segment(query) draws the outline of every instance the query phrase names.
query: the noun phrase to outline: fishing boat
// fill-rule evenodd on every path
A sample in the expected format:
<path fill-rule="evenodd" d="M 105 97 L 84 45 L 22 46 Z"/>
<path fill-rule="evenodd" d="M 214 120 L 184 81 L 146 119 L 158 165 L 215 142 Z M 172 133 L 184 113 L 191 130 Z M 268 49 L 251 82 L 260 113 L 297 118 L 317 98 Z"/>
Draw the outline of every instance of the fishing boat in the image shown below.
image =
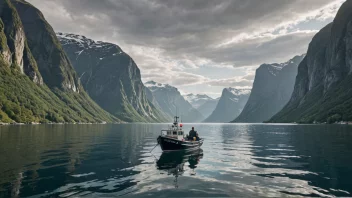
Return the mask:
<path fill-rule="evenodd" d="M 175 116 L 174 119 L 174 123 L 166 130 L 161 130 L 161 134 L 157 139 L 158 143 L 163 151 L 169 151 L 190 150 L 194 150 L 198 149 L 202 146 L 204 139 L 198 137 L 194 139 L 190 140 L 185 134 L 182 128 L 183 125 L 178 123 L 178 121 L 179 117 Z"/>

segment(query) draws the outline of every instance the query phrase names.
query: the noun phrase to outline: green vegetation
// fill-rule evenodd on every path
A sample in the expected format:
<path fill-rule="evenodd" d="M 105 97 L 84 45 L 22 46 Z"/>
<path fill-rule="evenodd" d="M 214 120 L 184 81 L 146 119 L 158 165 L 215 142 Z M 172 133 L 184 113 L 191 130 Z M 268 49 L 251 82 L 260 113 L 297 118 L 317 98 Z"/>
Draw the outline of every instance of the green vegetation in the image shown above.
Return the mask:
<path fill-rule="evenodd" d="M 151 117 L 144 117 L 139 114 L 133 107 L 131 104 L 125 101 L 124 101 L 122 105 L 117 109 L 115 113 L 113 112 L 111 112 L 112 114 L 117 116 L 119 118 L 127 122 L 161 122 L 166 121 L 159 111 L 150 104 L 152 106 L 152 110 L 154 114 L 155 118 Z M 122 110 L 120 109 L 121 107 L 122 109 Z"/>
<path fill-rule="evenodd" d="M 0 122 L 18 122 L 22 123 L 39 122 L 43 123 L 50 122 L 117 122 L 121 121 L 100 108 L 97 104 L 92 101 L 80 85 L 75 72 L 70 64 L 57 39 L 54 32 L 51 27 L 44 19 L 41 13 L 33 7 L 28 7 L 27 3 L 20 1 L 13 1 L 5 0 L 0 17 Z M 13 53 L 18 51 L 16 44 L 23 40 L 24 39 L 23 64 L 24 75 L 20 68 L 16 63 L 15 56 L 12 56 L 12 63 L 11 68 L 4 60 L 1 54 L 6 50 Z M 25 28 L 17 12 L 29 14 L 24 18 L 29 20 L 24 20 Z M 76 92 L 70 89 L 72 84 L 77 86 Z M 23 5 L 18 12 L 12 3 L 18 6 Z M 47 79 L 50 83 L 42 81 L 41 74 Z M 43 35 L 40 39 L 36 39 L 39 32 Z M 16 35 L 23 36 L 16 41 Z M 21 33 L 25 29 L 25 36 Z M 26 32 L 26 27 L 31 30 Z M 43 73 L 39 73 L 40 69 Z"/>
<path fill-rule="evenodd" d="M 17 71 L 6 67 L 1 62 L 0 67 L 0 122 L 19 122 L 23 123 L 36 122 L 46 123 L 47 122 L 99 122 L 104 121 L 109 122 L 118 121 L 116 118 L 101 110 L 96 104 L 91 101 L 87 101 L 85 97 L 76 93 L 65 93 L 58 90 L 54 91 L 57 94 L 53 94 L 47 86 L 38 86 L 34 83 L 26 76 L 21 74 Z"/>

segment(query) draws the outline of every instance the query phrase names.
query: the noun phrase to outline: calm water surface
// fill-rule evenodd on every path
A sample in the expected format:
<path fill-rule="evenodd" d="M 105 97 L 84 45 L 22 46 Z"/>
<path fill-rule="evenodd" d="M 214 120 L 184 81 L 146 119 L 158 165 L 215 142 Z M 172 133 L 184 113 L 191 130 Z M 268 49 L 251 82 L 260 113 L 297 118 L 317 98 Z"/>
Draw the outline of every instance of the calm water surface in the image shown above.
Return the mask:
<path fill-rule="evenodd" d="M 184 124 L 187 131 L 193 125 L 206 140 L 201 150 L 187 153 L 162 154 L 160 147 L 156 147 L 152 153 L 148 152 L 156 145 L 156 139 L 164 125 L 160 124 L 125 124 L 123 125 L 49 125 L 27 126 L 8 126 L 0 127 L 0 197 L 112 197 L 125 195 L 138 197 L 193 196 L 240 196 L 244 197 L 265 196 L 352 196 L 352 127 L 340 125 L 249 125 L 221 124 Z"/>

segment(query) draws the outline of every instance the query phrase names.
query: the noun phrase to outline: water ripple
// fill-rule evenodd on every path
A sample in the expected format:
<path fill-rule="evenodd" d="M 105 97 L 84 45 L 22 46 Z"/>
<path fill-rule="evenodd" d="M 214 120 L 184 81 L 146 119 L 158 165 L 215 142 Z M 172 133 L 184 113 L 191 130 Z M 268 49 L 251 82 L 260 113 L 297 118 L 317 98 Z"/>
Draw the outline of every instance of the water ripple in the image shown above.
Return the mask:
<path fill-rule="evenodd" d="M 160 146 L 155 148 L 157 137 L 164 125 L 152 124 L 125 125 L 55 126 L 36 126 L 36 130 L 29 129 L 31 126 L 23 126 L 19 131 L 17 127 L 0 128 L 0 197 L 112 197 L 124 195 L 143 197 L 147 196 L 154 197 L 175 196 L 173 197 L 234 196 L 246 197 L 315 196 L 333 197 L 338 196 L 350 196 L 352 192 L 350 181 L 352 170 L 350 166 L 352 159 L 345 156 L 352 156 L 352 128 L 347 126 L 325 126 L 275 125 L 215 124 L 193 125 L 206 140 L 201 151 L 169 154 L 161 152 Z M 24 132 L 26 127 L 31 133 Z"/>

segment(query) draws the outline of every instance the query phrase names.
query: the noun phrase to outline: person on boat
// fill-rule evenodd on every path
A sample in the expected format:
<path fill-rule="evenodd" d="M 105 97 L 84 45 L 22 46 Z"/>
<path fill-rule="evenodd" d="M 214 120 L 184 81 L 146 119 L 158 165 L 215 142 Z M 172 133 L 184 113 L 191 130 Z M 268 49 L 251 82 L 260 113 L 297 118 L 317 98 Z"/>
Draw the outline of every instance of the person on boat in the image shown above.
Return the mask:
<path fill-rule="evenodd" d="M 197 138 L 197 133 L 194 129 L 194 127 L 192 127 L 192 129 L 189 133 L 189 137 L 188 135 L 189 140 L 194 140 L 194 138 Z"/>

